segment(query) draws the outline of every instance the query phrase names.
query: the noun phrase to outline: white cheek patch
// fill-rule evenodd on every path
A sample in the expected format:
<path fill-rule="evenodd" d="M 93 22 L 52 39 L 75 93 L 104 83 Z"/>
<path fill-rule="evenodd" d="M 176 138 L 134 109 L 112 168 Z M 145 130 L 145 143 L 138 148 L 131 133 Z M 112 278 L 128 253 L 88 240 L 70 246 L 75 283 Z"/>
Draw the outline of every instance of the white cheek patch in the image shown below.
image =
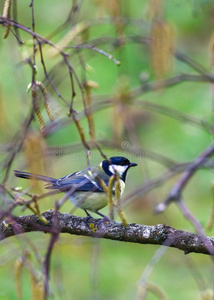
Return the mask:
<path fill-rule="evenodd" d="M 126 170 L 127 170 L 128 166 L 113 165 L 110 165 L 109 167 L 109 171 L 114 174 L 117 173 L 118 173 L 121 177 Z"/>

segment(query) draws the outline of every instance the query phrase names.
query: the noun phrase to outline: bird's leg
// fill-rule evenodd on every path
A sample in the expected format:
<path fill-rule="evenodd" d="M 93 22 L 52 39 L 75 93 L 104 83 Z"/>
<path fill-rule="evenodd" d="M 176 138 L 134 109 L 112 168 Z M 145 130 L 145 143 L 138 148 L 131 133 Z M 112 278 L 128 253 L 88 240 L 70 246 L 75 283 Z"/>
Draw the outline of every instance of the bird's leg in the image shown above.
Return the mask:
<path fill-rule="evenodd" d="M 98 221 L 97 225 L 98 225 L 103 222 L 110 222 L 111 221 L 108 217 L 97 211 L 94 211 L 94 213 L 95 213 L 102 217 L 102 219 Z"/>
<path fill-rule="evenodd" d="M 88 213 L 88 211 L 84 209 L 84 210 L 87 215 L 86 220 L 87 222 L 90 218 L 94 218 Z"/>
<path fill-rule="evenodd" d="M 103 222 L 110 222 L 111 221 L 108 217 L 101 213 L 97 211 L 94 211 L 94 213 L 95 213 L 102 217 L 102 219 L 98 221 L 97 225 L 98 225 Z M 84 210 L 87 215 L 86 220 L 87 222 L 90 218 L 94 218 L 88 213 L 88 211 L 84 209 Z"/>

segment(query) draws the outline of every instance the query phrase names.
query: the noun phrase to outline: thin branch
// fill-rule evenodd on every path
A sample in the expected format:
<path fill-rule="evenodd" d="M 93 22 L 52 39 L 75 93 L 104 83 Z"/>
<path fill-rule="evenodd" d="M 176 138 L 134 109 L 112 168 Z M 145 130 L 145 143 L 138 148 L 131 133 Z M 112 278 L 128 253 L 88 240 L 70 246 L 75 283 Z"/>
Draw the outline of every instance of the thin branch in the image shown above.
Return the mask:
<path fill-rule="evenodd" d="M 6 171 L 3 180 L 3 184 L 5 184 L 8 178 L 11 167 L 14 160 L 17 154 L 21 151 L 25 138 L 27 132 L 30 126 L 32 121 L 33 121 L 34 116 L 32 111 L 28 116 L 26 120 L 23 125 L 22 134 L 22 135 L 17 143 L 17 145 L 15 145 L 13 150 L 9 152 L 8 157 L 5 161 L 4 166 L 2 167 L 6 168 Z"/>
<path fill-rule="evenodd" d="M 51 232 L 51 236 L 47 251 L 45 256 L 44 265 L 44 273 L 45 277 L 44 286 L 44 298 L 47 299 L 49 292 L 49 286 L 50 268 L 50 264 L 51 256 L 55 244 L 58 239 L 60 231 L 59 232 L 58 225 L 58 218 L 57 213 L 55 210 L 53 217 L 53 221 L 54 229 L 52 233 Z"/>
<path fill-rule="evenodd" d="M 179 50 L 175 50 L 174 54 L 175 58 L 181 61 L 202 75 L 207 76 L 209 71 L 197 62 L 192 59 L 188 56 L 183 53 Z"/>
<path fill-rule="evenodd" d="M 115 58 L 113 56 L 102 49 L 98 48 L 93 45 L 74 45 L 72 46 L 67 46 L 63 48 L 66 49 L 72 48 L 77 49 L 82 49 L 80 48 L 90 49 L 95 51 L 101 54 L 101 55 L 105 56 L 110 60 L 112 60 L 118 67 L 121 63 L 121 62 Z"/>
<path fill-rule="evenodd" d="M 73 69 L 71 65 L 68 61 L 67 54 L 63 52 L 60 48 L 49 40 L 43 37 L 37 33 L 32 30 L 31 30 L 25 26 L 14 21 L 0 16 L 0 24 L 4 25 L 4 26 L 8 24 L 9 25 L 15 27 L 13 28 L 18 28 L 26 32 L 32 36 L 37 42 L 39 44 L 43 43 L 48 45 L 54 48 L 62 57 L 64 62 L 68 69 L 69 77 L 70 75 L 71 85 L 72 95 L 71 97 L 73 102 L 73 99 L 75 95 L 74 87 L 73 76 L 74 76 L 76 80 L 82 94 L 83 100 L 84 103 L 84 95 L 82 90 L 83 90 L 80 82 L 79 81 L 78 77 Z M 70 107 L 70 112 L 72 109 L 72 107 Z M 60 98 L 63 100 L 63 99 L 61 96 Z M 41 50 L 40 53 L 41 55 Z"/>
<path fill-rule="evenodd" d="M 207 239 L 204 231 L 200 223 L 197 219 L 189 210 L 181 198 L 177 203 L 179 208 L 187 220 L 193 225 L 195 229 L 197 234 L 202 238 L 204 244 L 206 245 L 207 249 L 212 256 L 214 255 L 214 248 L 212 243 L 208 240 Z"/>
<path fill-rule="evenodd" d="M 164 86 L 164 88 L 171 87 L 184 82 L 202 82 L 213 83 L 214 79 L 212 75 L 203 74 L 203 75 L 183 74 L 181 74 L 167 79 L 155 81 L 147 83 L 145 83 L 138 87 L 134 89 L 128 93 L 127 97 L 132 98 L 134 98 L 146 93 L 162 89 Z"/>
<path fill-rule="evenodd" d="M 165 211 L 169 204 L 173 202 L 174 201 L 179 201 L 181 197 L 181 194 L 183 190 L 188 183 L 191 178 L 199 168 L 202 165 L 206 162 L 207 158 L 209 158 L 214 152 L 214 144 L 210 144 L 212 145 L 207 148 L 196 158 L 194 162 L 187 167 L 185 172 L 181 175 L 180 179 L 175 183 L 167 197 L 165 201 L 159 204 L 155 209 L 156 213 L 159 213 Z"/>
<path fill-rule="evenodd" d="M 127 36 L 122 36 L 114 38 L 115 37 L 109 36 L 104 36 L 89 40 L 87 42 L 94 45 L 106 44 L 104 45 L 110 44 L 110 45 L 115 47 L 116 48 L 120 46 L 122 44 L 127 44 L 131 43 L 138 44 L 143 44 L 148 47 L 151 43 L 151 37 L 139 35 L 125 35 Z M 173 53 L 174 57 L 178 60 L 184 63 L 191 68 L 200 74 L 204 75 L 205 76 L 209 76 L 209 71 L 200 64 L 176 48 Z M 134 25 L 139 27 L 139 23 Z M 131 25 L 130 22 L 129 25 Z"/>
<path fill-rule="evenodd" d="M 131 105 L 136 105 L 153 112 L 163 114 L 176 119 L 182 122 L 185 122 L 191 125 L 196 126 L 208 133 L 213 132 L 213 126 L 205 120 L 196 118 L 181 112 L 175 109 L 153 103 L 143 100 L 138 100 L 134 101 L 134 98 L 138 97 L 144 94 L 161 88 L 161 86 L 168 86 L 170 87 L 181 83 L 186 81 L 192 81 L 211 82 L 212 79 L 207 80 L 202 76 L 186 74 L 182 74 L 165 80 L 159 81 L 155 81 L 143 84 L 139 87 L 131 89 L 125 97 L 129 98 Z M 64 119 L 47 124 L 45 131 L 42 133 L 45 138 L 54 132 L 71 124 L 72 120 L 67 118 L 62 118 Z M 114 98 L 107 98 L 103 100 L 103 96 L 102 98 L 94 98 L 92 107 L 90 107 L 93 113 L 109 108 L 115 102 Z M 84 110 L 78 113 L 79 120 L 83 119 L 86 115 Z M 212 80 L 214 83 L 214 78 Z"/>
<path fill-rule="evenodd" d="M 201 129 L 202 129 L 209 134 L 214 130 L 213 125 L 202 119 L 199 119 L 192 116 L 184 113 L 176 109 L 162 105 L 161 105 L 147 101 L 140 101 L 142 100 L 133 102 L 133 104 L 138 105 L 147 110 L 152 112 L 159 113 L 180 121 L 183 123 L 186 123 L 197 127 Z"/>
<path fill-rule="evenodd" d="M 214 237 L 204 237 L 188 232 L 174 229 L 174 228 L 161 224 L 154 226 L 139 225 L 134 223 L 130 224 L 125 228 L 123 224 L 114 221 L 102 222 L 98 219 L 77 217 L 66 213 L 61 213 L 51 210 L 49 210 L 42 214 L 47 221 L 47 224 L 42 223 L 38 216 L 34 215 L 23 216 L 10 218 L 0 222 L 0 240 L 2 240 L 12 236 L 26 232 L 31 232 L 38 231 L 47 233 L 47 232 L 51 233 L 55 232 L 55 218 L 58 217 L 58 230 L 62 233 L 67 233 L 77 235 L 108 239 L 112 240 L 143 244 L 147 244 L 162 245 L 175 248 L 180 250 L 187 254 L 191 252 L 205 254 L 209 254 L 205 241 L 207 241 L 214 246 Z"/>

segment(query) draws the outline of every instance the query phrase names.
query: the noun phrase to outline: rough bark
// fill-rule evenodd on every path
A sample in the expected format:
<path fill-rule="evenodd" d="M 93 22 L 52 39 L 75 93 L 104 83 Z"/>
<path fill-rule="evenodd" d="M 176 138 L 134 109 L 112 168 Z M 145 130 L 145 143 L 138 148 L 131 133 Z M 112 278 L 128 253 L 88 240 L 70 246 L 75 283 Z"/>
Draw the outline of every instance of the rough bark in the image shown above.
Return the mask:
<path fill-rule="evenodd" d="M 15 217 L 8 217 L 0 222 L 0 240 L 19 234 L 36 231 L 54 233 L 58 232 L 63 233 L 109 239 L 119 241 L 146 244 L 162 245 L 175 248 L 182 250 L 186 254 L 193 252 L 196 253 L 209 254 L 213 252 L 214 246 L 214 238 L 210 237 L 200 236 L 193 233 L 175 229 L 163 224 L 159 224 L 155 226 L 151 226 L 136 224 L 130 224 L 126 227 L 121 223 L 113 221 L 108 222 L 104 220 L 89 218 L 83 218 L 64 213 L 56 212 L 50 209 L 41 215 L 47 220 L 47 224 L 41 221 L 38 216 L 34 215 Z M 57 217 L 57 229 L 55 223 Z"/>

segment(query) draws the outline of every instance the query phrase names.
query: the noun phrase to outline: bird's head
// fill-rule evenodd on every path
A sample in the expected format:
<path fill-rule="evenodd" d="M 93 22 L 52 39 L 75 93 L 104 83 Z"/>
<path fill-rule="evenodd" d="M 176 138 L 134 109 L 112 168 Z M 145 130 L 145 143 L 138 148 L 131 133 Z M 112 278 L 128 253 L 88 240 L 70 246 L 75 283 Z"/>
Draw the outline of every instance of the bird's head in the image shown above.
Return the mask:
<path fill-rule="evenodd" d="M 138 165 L 135 163 L 131 163 L 127 158 L 119 156 L 114 156 L 116 157 L 112 157 L 108 160 L 103 160 L 105 161 L 101 162 L 101 166 L 106 174 L 110 176 L 116 174 L 125 182 L 127 172 L 130 167 L 133 167 Z"/>

